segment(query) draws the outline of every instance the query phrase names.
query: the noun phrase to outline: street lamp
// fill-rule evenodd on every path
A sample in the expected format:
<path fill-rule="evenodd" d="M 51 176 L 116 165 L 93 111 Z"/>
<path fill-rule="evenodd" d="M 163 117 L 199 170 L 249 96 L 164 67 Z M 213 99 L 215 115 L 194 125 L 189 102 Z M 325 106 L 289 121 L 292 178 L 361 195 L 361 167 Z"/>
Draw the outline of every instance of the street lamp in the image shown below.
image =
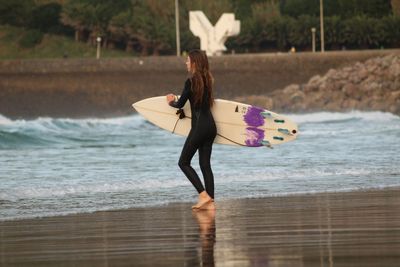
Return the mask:
<path fill-rule="evenodd" d="M 316 41 L 315 37 L 316 33 L 316 29 L 314 26 L 312 29 L 311 27 L 312 37 L 312 52 L 315 53 L 316 51 Z"/>
<path fill-rule="evenodd" d="M 321 41 L 321 52 L 325 52 L 324 41 L 324 30 L 323 13 L 323 0 L 320 0 L 320 25 Z"/>
<path fill-rule="evenodd" d="M 175 13 L 176 31 L 176 46 L 177 56 L 180 56 L 181 53 L 180 48 L 180 38 L 179 21 L 179 0 L 175 0 Z"/>
<path fill-rule="evenodd" d="M 96 59 L 99 59 L 100 57 L 100 49 L 101 41 L 101 37 L 97 37 L 96 39 L 97 43 L 97 50 Z"/>

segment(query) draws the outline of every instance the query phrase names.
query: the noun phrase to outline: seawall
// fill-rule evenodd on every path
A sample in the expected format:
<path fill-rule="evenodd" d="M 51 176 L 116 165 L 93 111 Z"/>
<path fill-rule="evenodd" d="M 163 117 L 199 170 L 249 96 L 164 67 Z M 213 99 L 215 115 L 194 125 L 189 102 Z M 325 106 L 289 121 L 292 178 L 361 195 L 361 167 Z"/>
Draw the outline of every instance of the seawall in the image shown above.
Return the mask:
<path fill-rule="evenodd" d="M 106 117 L 126 115 L 133 112 L 131 104 L 141 99 L 153 96 L 164 95 L 170 92 L 179 94 L 187 75 L 185 71 L 185 58 L 169 57 L 146 57 L 142 58 L 106 59 L 62 59 L 40 60 L 22 60 L 0 61 L 0 114 L 12 118 L 33 118 L 41 116 L 62 117 Z M 226 56 L 209 58 L 215 81 L 215 97 L 229 99 L 249 95 L 262 95 L 284 88 L 288 85 L 306 83 L 312 76 L 325 74 L 329 69 L 343 67 L 356 62 L 363 62 L 370 58 L 396 53 L 400 50 L 369 50 L 365 51 L 347 51 L 319 53 L 224 55 Z"/>

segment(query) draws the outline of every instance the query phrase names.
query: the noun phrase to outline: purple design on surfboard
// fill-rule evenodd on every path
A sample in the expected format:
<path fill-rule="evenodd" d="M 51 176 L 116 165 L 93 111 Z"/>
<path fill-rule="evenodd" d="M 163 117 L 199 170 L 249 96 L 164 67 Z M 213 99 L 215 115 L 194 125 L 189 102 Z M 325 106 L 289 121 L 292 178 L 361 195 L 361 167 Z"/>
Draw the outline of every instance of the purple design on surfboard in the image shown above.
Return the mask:
<path fill-rule="evenodd" d="M 260 114 L 265 110 L 254 106 L 250 106 L 247 110 L 247 111 L 244 115 L 244 121 L 249 127 L 246 128 L 246 138 L 245 142 L 247 146 L 251 147 L 255 147 L 262 146 L 261 142 L 263 141 L 264 137 L 264 130 L 256 127 L 263 126 L 265 122 L 264 117 Z"/>
<path fill-rule="evenodd" d="M 263 141 L 264 137 L 264 130 L 254 127 L 249 127 L 247 128 L 246 129 L 246 138 L 245 142 L 247 146 L 251 147 L 255 147 L 262 146 L 261 142 Z"/>
<path fill-rule="evenodd" d="M 244 115 L 244 120 L 246 123 L 248 125 L 252 127 L 258 127 L 264 125 L 264 117 L 260 114 L 265 110 L 254 106 L 250 106 L 247 110 L 247 111 Z"/>

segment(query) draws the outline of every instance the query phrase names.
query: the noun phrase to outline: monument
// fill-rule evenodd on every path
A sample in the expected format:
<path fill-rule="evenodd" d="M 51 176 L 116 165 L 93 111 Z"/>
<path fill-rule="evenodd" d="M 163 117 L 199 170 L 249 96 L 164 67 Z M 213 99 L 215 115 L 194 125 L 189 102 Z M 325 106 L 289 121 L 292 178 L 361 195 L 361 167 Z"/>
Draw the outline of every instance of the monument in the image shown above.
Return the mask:
<path fill-rule="evenodd" d="M 238 35 L 240 31 L 240 21 L 235 19 L 235 15 L 232 13 L 223 13 L 214 27 L 202 11 L 189 11 L 189 24 L 191 32 L 196 36 L 200 38 L 200 49 L 206 51 L 208 56 L 221 55 L 223 51 L 226 51 L 227 49 L 224 44 L 228 37 Z"/>

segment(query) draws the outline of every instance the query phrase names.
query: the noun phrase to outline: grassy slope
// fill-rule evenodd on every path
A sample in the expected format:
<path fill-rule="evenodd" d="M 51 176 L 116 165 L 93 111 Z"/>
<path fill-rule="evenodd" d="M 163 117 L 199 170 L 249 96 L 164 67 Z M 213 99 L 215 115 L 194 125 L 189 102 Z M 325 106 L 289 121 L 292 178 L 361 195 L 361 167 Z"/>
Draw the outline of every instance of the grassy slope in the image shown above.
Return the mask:
<path fill-rule="evenodd" d="M 25 29 L 10 26 L 0 25 L 0 60 L 11 59 L 21 59 L 44 58 L 62 58 L 66 53 L 69 58 L 94 58 L 96 55 L 96 47 L 91 47 L 84 43 L 76 42 L 71 38 L 62 36 L 45 34 L 40 44 L 33 48 L 25 49 L 27 48 L 21 48 L 18 43 L 19 39 L 23 36 L 26 31 Z M 101 49 L 101 57 L 123 57 L 132 56 L 132 54 L 119 50 Z"/>

